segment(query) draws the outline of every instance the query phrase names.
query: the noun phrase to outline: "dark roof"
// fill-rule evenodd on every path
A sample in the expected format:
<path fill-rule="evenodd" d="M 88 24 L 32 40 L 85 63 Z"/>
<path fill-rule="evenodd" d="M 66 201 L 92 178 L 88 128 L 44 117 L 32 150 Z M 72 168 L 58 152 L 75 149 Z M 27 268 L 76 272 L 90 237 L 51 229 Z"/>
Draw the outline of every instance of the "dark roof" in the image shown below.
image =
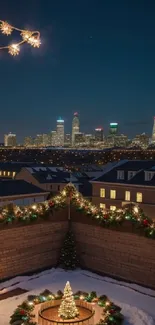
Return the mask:
<path fill-rule="evenodd" d="M 32 162 L 0 162 L 0 170 L 5 171 L 13 171 L 18 172 L 24 167 L 31 167 L 33 166 L 38 167 L 42 167 L 46 166 L 43 164 L 39 164 Z"/>
<path fill-rule="evenodd" d="M 155 171 L 155 161 L 136 161 L 132 160 L 134 161 L 125 161 L 120 162 L 114 167 L 110 170 L 105 171 L 102 175 L 102 176 L 95 179 L 93 181 L 100 182 L 118 183 L 127 184 L 142 185 L 151 186 L 155 186 L 155 176 L 149 181 L 145 181 L 145 171 Z M 117 178 L 117 171 L 124 171 L 124 179 L 121 179 L 123 180 Z M 131 171 L 136 172 L 135 176 L 128 180 L 128 172 Z"/>
<path fill-rule="evenodd" d="M 19 195 L 30 194 L 45 193 L 45 191 L 23 180 L 0 180 L 0 197 L 7 196 L 12 196 Z"/>

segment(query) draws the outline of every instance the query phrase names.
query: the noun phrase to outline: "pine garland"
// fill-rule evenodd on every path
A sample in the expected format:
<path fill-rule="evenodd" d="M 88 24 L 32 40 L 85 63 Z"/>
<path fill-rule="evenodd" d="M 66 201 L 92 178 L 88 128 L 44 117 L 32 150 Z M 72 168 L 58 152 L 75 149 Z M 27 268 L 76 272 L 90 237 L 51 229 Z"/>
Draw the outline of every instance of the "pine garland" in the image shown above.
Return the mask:
<path fill-rule="evenodd" d="M 50 291 L 46 289 L 38 295 L 28 296 L 26 301 L 19 305 L 14 312 L 10 318 L 10 325 L 15 325 L 16 321 L 20 322 L 17 324 L 28 325 L 37 325 L 37 323 L 33 322 L 35 306 L 44 302 L 54 300 L 58 300 L 62 299 L 63 295 L 62 291 L 60 290 L 55 294 L 54 294 Z M 99 305 L 99 306 L 103 308 L 103 316 L 102 318 L 97 325 L 122 325 L 124 318 L 122 314 L 121 313 L 121 308 L 113 303 L 114 302 L 110 301 L 106 295 L 102 295 L 98 297 L 95 291 L 88 293 L 81 291 L 79 291 L 74 294 L 73 295 L 75 301 L 80 299 L 81 300 L 87 301 L 89 303 L 95 303 Z"/>
<path fill-rule="evenodd" d="M 57 195 L 51 199 L 42 203 L 34 204 L 30 206 L 26 207 L 22 207 L 10 205 L 0 208 L 0 223 L 9 224 L 16 222 L 21 222 L 25 223 L 33 222 L 39 218 L 46 218 L 55 210 L 61 209 L 67 206 L 67 199 L 69 199 L 72 205 L 76 207 L 77 210 L 82 212 L 88 215 L 95 220 L 97 220 L 100 225 L 106 227 L 120 226 L 127 220 L 134 228 L 138 229 L 143 230 L 145 236 L 149 238 L 155 239 L 155 222 L 148 218 L 138 206 L 135 206 L 131 209 L 123 208 L 125 209 L 118 209 L 114 211 L 105 211 L 92 204 L 89 200 L 85 199 L 76 189 L 73 184 L 69 183 L 59 195 Z"/>

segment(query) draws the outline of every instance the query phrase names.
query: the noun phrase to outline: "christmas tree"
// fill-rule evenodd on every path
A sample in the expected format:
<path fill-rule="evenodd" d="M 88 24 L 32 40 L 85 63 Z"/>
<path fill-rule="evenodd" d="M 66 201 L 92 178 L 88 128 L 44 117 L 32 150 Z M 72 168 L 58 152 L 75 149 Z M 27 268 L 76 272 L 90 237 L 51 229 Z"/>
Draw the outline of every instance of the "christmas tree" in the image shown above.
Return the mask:
<path fill-rule="evenodd" d="M 67 269 L 74 269 L 78 266 L 79 262 L 77 258 L 77 256 L 75 244 L 73 233 L 69 230 L 66 235 L 64 242 L 63 247 L 61 251 L 60 259 L 59 263 L 62 268 Z"/>
<path fill-rule="evenodd" d="M 77 308 L 75 302 L 72 291 L 69 281 L 68 281 L 64 289 L 64 293 L 60 307 L 58 311 L 58 316 L 64 319 L 74 319 L 79 313 Z"/>

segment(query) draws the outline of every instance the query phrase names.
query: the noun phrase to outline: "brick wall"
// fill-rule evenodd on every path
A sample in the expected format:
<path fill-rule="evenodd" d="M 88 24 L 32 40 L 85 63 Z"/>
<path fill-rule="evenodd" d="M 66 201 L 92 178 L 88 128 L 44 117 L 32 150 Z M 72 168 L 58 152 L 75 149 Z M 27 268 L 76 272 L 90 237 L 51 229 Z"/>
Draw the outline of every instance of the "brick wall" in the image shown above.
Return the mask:
<path fill-rule="evenodd" d="M 97 225 L 95 221 L 91 220 L 90 218 L 79 213 L 74 213 L 73 220 L 73 229 L 75 234 L 78 253 L 80 257 L 82 266 L 89 269 L 97 272 L 115 277 L 121 278 L 125 280 L 137 283 L 154 288 L 155 288 L 155 241 L 146 238 L 132 232 L 132 228 L 127 222 L 124 226 L 124 230 L 121 226 L 120 231 L 114 230 L 106 229 Z"/>
<path fill-rule="evenodd" d="M 7 225 L 0 228 L 0 280 L 22 274 L 54 266 L 56 265 L 60 253 L 60 249 L 62 245 L 64 236 L 67 230 L 68 225 L 67 220 L 67 211 L 64 210 L 57 212 L 46 221 L 35 222 L 32 224 L 25 226 L 19 224 L 10 226 Z"/>
<path fill-rule="evenodd" d="M 83 267 L 100 273 L 119 278 L 151 287 L 155 289 L 155 241 L 141 236 L 141 233 L 136 234 L 128 221 L 124 225 L 119 228 L 107 229 L 99 226 L 96 221 L 92 220 L 90 217 L 71 209 L 72 226 L 75 234 L 78 253 Z M 55 266 L 57 263 L 64 236 L 68 228 L 67 215 L 67 208 L 54 213 L 47 221 L 39 221 L 29 225 L 25 226 L 19 224 L 10 226 L 0 226 L 0 278 L 1 280 L 21 274 L 31 272 L 49 267 Z"/>

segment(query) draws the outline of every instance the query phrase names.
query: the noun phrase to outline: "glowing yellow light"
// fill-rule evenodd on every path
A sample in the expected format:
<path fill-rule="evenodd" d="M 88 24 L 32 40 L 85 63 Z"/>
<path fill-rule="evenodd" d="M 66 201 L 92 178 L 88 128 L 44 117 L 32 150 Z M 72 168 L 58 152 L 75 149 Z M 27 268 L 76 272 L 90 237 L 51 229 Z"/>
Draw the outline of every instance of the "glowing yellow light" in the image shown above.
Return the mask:
<path fill-rule="evenodd" d="M 80 297 L 80 300 L 83 300 L 84 298 L 84 296 L 82 294 Z"/>
<path fill-rule="evenodd" d="M 36 204 L 35 206 L 34 204 L 32 207 L 33 210 L 36 210 L 37 208 Z"/>
<path fill-rule="evenodd" d="M 139 210 L 137 206 L 134 207 L 134 212 L 137 213 L 138 213 Z"/>
<path fill-rule="evenodd" d="M 31 306 L 34 304 L 31 300 L 28 304 Z"/>
<path fill-rule="evenodd" d="M 9 54 L 11 54 L 13 56 L 15 56 L 19 54 L 20 50 L 20 48 L 18 44 L 13 44 L 8 47 L 9 51 L 8 50 Z"/>
<path fill-rule="evenodd" d="M 40 38 L 37 36 L 32 36 L 28 39 L 28 43 L 32 46 L 36 48 L 39 48 L 41 44 Z"/>
<path fill-rule="evenodd" d="M 111 305 L 109 304 L 111 303 L 107 301 L 105 304 L 107 306 Z"/>
<path fill-rule="evenodd" d="M 32 32 L 25 30 L 27 31 L 23 31 L 21 34 L 22 37 L 24 41 L 28 41 L 32 35 Z"/>
<path fill-rule="evenodd" d="M 65 196 L 66 195 L 66 191 L 64 190 L 63 189 L 62 195 Z"/>
<path fill-rule="evenodd" d="M 11 25 L 10 25 L 6 22 L 2 22 L 0 25 L 0 29 L 2 33 L 3 34 L 7 35 L 7 36 L 11 34 L 13 29 Z"/>

